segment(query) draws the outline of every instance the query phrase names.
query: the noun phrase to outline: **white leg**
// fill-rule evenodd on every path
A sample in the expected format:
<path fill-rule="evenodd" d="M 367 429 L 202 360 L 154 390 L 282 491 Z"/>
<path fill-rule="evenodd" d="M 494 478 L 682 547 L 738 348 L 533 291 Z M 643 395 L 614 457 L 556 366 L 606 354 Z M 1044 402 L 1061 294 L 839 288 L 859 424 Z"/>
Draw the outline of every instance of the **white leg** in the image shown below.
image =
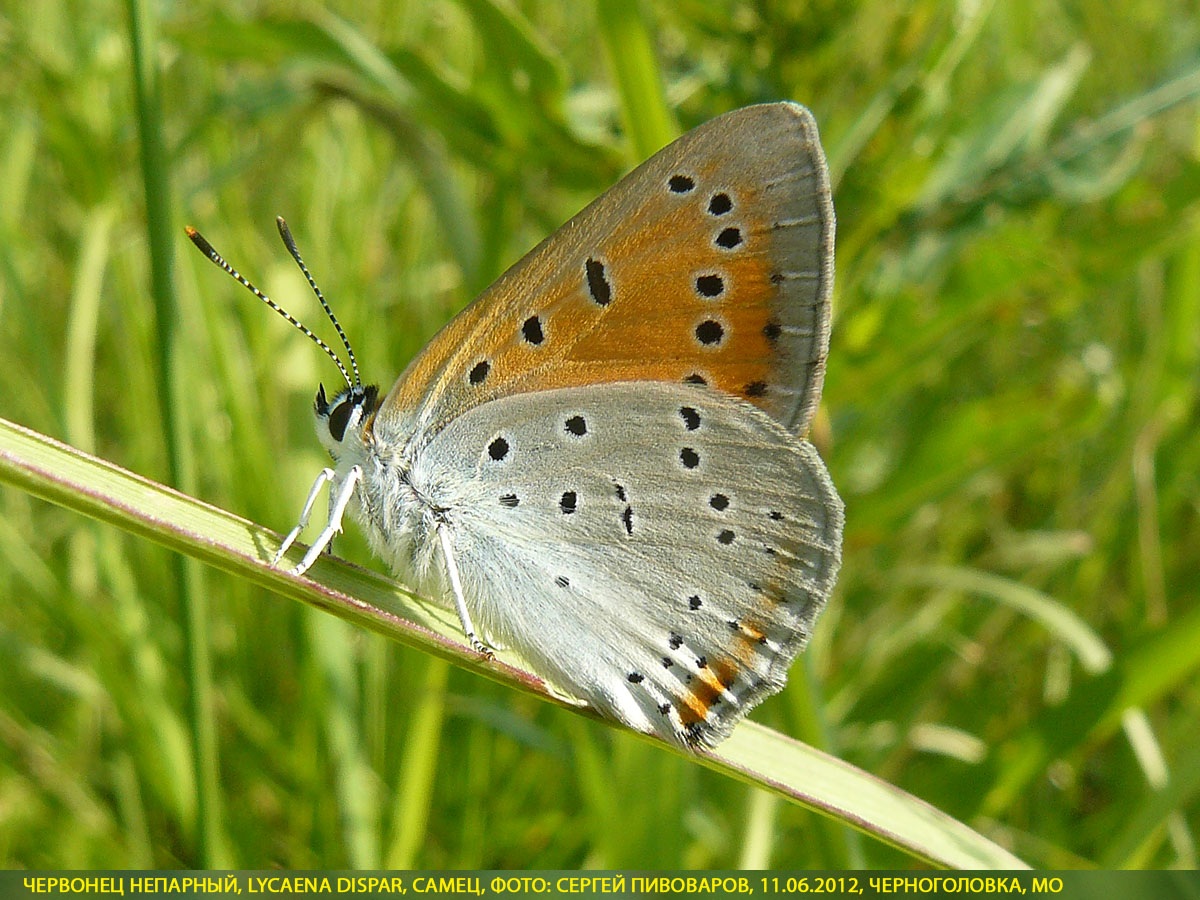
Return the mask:
<path fill-rule="evenodd" d="M 298 522 L 285 538 L 271 561 L 273 567 L 277 565 L 308 523 L 311 511 L 316 499 L 325 483 L 334 479 L 335 473 L 333 469 L 325 468 L 319 473 L 309 493 Z"/>
<path fill-rule="evenodd" d="M 436 528 L 446 565 L 458 615 L 465 634 L 473 649 L 490 659 L 494 657 L 493 652 L 478 638 L 467 608 L 458 567 L 455 559 L 448 528 L 440 523 Z"/>
<path fill-rule="evenodd" d="M 345 481 L 339 485 L 335 481 L 331 486 L 331 500 L 327 524 L 310 547 L 301 561 L 291 573 L 298 576 L 307 571 L 330 543 L 335 535 L 342 531 L 342 521 L 345 510 L 353 495 L 358 483 L 362 476 L 362 468 L 354 465 L 348 472 Z"/>

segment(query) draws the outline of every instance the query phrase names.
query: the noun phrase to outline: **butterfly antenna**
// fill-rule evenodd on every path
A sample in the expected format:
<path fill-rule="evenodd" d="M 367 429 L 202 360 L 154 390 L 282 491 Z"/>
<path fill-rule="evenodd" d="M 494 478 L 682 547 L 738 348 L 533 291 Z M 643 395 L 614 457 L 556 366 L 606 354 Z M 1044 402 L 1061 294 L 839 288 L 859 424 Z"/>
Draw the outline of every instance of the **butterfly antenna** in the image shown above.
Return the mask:
<path fill-rule="evenodd" d="M 286 221 L 281 216 L 277 216 L 277 226 L 283 242 L 304 275 L 310 286 L 334 327 L 347 351 L 354 377 L 354 386 L 361 386 L 361 381 L 355 356 L 347 337 L 332 310 L 306 266 L 299 252 Z"/>
<path fill-rule="evenodd" d="M 316 334 L 262 292 L 227 262 L 200 233 L 190 226 L 186 226 L 185 231 L 192 243 L 208 258 L 319 346 L 333 361 L 341 373 L 348 387 L 352 388 L 359 384 L 357 367 L 352 352 L 350 356 L 354 368 L 355 378 L 353 383 L 345 366 L 330 347 Z M 318 290 L 318 297 L 332 319 L 332 314 Z M 335 318 L 334 324 L 344 343 L 346 339 Z M 309 276 L 309 284 L 313 281 Z M 286 243 L 290 235 L 285 238 Z"/>

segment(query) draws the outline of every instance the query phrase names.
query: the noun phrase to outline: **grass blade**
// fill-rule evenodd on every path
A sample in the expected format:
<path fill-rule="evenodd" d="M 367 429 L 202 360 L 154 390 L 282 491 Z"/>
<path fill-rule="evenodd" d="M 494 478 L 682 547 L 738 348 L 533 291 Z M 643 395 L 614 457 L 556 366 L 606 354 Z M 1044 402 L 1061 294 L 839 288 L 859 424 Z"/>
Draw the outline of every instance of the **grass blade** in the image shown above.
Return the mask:
<path fill-rule="evenodd" d="M 678 126 L 667 106 L 651 38 L 638 0 L 598 0 L 596 7 L 600 34 L 621 101 L 622 116 L 634 158 L 644 159 L 663 147 L 678 134 Z"/>
<path fill-rule="evenodd" d="M 187 487 L 185 426 L 178 412 L 189 407 L 182 393 L 176 365 L 177 314 L 173 278 L 174 258 L 168 159 L 164 141 L 155 4 L 143 0 L 127 0 L 134 65 L 133 71 L 146 207 L 146 230 L 150 250 L 151 288 L 155 312 L 159 397 L 165 428 L 168 470 L 171 483 Z M 216 732 L 212 709 L 211 663 L 209 653 L 208 610 L 198 571 L 181 558 L 175 559 L 176 580 L 183 608 L 190 709 L 197 798 L 197 828 L 201 864 L 225 868 L 232 863 L 222 834 Z"/>

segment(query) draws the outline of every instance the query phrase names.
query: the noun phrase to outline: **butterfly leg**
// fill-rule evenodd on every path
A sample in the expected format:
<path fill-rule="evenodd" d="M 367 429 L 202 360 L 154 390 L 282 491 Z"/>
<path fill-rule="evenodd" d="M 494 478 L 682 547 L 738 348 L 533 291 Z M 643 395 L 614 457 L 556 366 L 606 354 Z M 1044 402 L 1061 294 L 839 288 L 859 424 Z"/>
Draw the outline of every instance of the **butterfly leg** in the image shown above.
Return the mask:
<path fill-rule="evenodd" d="M 342 532 L 342 521 L 346 509 L 362 476 L 362 468 L 354 465 L 347 473 L 345 480 L 339 484 L 335 480 L 331 480 L 330 508 L 327 524 L 310 547 L 301 561 L 291 572 L 295 575 L 301 575 L 310 568 L 322 552 L 331 542 L 336 534 Z M 321 479 L 314 486 L 314 492 L 319 488 Z M 305 513 L 309 511 L 310 504 L 306 506 Z M 304 521 L 302 517 L 301 528 Z"/>
<path fill-rule="evenodd" d="M 448 529 L 444 523 L 439 523 L 436 529 L 443 553 L 460 622 L 472 648 L 489 659 L 494 658 L 494 653 L 478 638 L 466 604 L 465 597 Z"/>
<path fill-rule="evenodd" d="M 312 508 L 324 484 L 334 478 L 335 474 L 334 470 L 330 468 L 325 468 L 318 475 L 311 489 L 297 523 L 284 539 L 271 561 L 272 568 L 277 565 L 308 523 Z"/>

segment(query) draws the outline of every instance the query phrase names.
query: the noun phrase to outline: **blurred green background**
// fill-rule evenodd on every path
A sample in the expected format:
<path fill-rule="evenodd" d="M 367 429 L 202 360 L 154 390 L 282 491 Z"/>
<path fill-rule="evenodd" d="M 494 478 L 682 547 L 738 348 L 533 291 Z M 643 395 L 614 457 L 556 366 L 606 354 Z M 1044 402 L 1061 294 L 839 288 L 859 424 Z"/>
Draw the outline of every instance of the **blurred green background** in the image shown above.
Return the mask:
<path fill-rule="evenodd" d="M 1200 816 L 1200 452 L 1197 384 L 1200 377 L 1200 16 L 1194 3 L 1015 0 L 803 2 L 439 0 L 332 4 L 0 1 L 0 414 L 285 532 L 323 461 L 309 418 L 315 384 L 339 381 L 324 355 L 188 247 L 181 226 L 193 223 L 253 281 L 332 340 L 273 227 L 283 213 L 355 345 L 366 377 L 387 385 L 439 326 L 509 264 L 671 135 L 739 105 L 788 97 L 814 109 L 829 156 L 839 222 L 835 321 L 824 407 L 815 435 L 848 507 L 845 561 L 838 589 L 791 688 L 754 714 L 916 794 L 1040 866 L 1195 867 Z M 909 866 L 901 854 L 650 746 L 181 559 L 151 543 L 0 488 L 0 866 L 765 867 Z M 379 568 L 350 528 L 338 553 Z"/>

